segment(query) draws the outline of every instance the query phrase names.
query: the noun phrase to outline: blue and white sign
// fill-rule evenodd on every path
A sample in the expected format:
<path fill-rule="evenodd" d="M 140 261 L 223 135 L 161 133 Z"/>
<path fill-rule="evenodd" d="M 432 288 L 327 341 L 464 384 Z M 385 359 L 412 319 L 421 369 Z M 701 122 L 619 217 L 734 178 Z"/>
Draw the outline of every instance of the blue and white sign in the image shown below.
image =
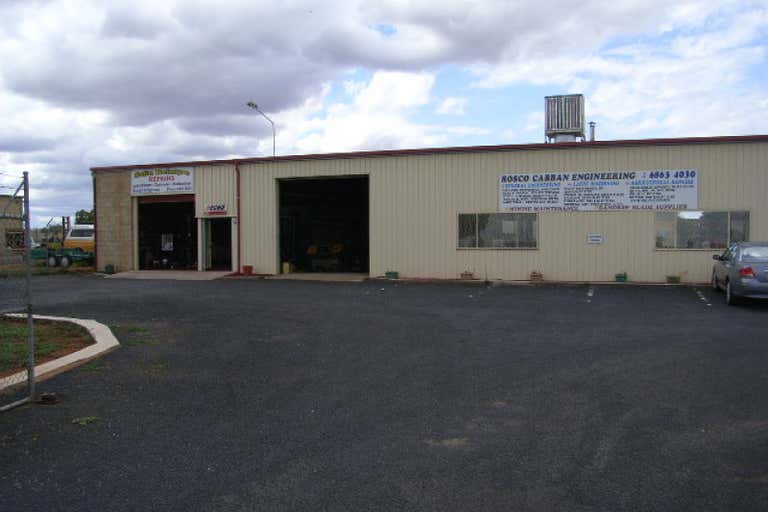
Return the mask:
<path fill-rule="evenodd" d="M 499 211 L 541 212 L 552 211 L 615 211 L 638 210 L 686 210 L 698 208 L 698 171 L 691 169 L 673 170 L 570 172 L 521 173 L 501 175 L 499 179 Z"/>

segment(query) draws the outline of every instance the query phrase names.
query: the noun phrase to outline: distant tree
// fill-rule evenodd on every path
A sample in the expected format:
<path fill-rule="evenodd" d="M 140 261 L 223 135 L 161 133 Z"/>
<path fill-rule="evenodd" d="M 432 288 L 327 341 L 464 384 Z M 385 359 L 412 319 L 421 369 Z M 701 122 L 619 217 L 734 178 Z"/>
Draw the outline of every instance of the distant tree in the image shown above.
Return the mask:
<path fill-rule="evenodd" d="M 94 222 L 95 210 L 86 211 L 88 210 L 80 210 L 75 213 L 75 224 L 93 224 Z"/>

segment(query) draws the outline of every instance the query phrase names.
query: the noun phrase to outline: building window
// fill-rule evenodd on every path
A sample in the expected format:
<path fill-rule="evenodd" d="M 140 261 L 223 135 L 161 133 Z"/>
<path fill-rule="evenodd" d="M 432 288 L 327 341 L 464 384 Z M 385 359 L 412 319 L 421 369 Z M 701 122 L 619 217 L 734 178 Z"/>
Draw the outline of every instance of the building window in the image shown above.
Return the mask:
<path fill-rule="evenodd" d="M 94 236 L 94 229 L 74 229 L 70 232 L 69 236 L 73 238 L 88 238 Z"/>
<path fill-rule="evenodd" d="M 722 249 L 727 247 L 730 243 L 748 240 L 749 230 L 749 212 L 745 211 L 722 212 L 708 211 L 683 211 L 679 212 L 655 212 L 656 248 L 665 249 Z"/>
<path fill-rule="evenodd" d="M 487 214 L 458 214 L 458 248 L 488 248 L 505 249 L 524 248 L 528 249 L 537 247 L 537 214 L 527 213 L 491 213 Z"/>

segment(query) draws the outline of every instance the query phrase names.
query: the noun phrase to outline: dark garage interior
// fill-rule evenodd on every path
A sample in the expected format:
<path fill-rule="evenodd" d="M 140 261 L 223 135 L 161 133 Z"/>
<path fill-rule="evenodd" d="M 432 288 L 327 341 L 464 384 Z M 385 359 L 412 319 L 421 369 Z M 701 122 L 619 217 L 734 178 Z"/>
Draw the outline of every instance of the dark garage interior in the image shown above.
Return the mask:
<path fill-rule="evenodd" d="M 139 199 L 138 210 L 139 268 L 143 270 L 160 269 L 197 269 L 197 230 L 195 217 L 193 196 L 162 196 L 162 202 L 153 197 L 143 197 Z"/>
<path fill-rule="evenodd" d="M 280 216 L 280 256 L 281 272 L 368 272 L 369 254 L 369 207 L 368 176 L 358 177 L 299 179 L 279 180 Z"/>
<path fill-rule="evenodd" d="M 221 218 L 206 219 L 206 249 L 207 253 L 206 270 L 231 270 L 232 264 L 232 255 L 231 246 L 232 242 L 231 231 L 231 219 L 227 217 Z"/>

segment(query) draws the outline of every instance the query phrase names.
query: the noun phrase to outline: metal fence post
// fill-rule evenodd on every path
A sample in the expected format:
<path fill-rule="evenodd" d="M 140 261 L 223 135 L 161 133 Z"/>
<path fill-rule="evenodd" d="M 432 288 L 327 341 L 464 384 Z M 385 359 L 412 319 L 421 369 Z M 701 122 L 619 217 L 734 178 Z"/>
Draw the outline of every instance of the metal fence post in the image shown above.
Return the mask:
<path fill-rule="evenodd" d="M 26 316 L 26 353 L 21 355 L 11 367 L 20 369 L 7 377 L 0 378 L 0 389 L 3 400 L 7 396 L 12 399 L 15 395 L 15 385 L 21 386 L 26 378 L 26 396 L 10 403 L 0 405 L 0 413 L 37 399 L 35 364 L 35 346 L 34 323 L 32 312 L 32 243 L 29 172 L 23 172 L 23 176 L 13 175 L 0 170 L 0 178 L 19 179 L 18 186 L 0 183 L 0 188 L 15 190 L 12 194 L 2 196 L 5 206 L 0 208 L 0 234 L 4 233 L 0 242 L 0 277 L 4 282 L 0 283 L 0 316 L 6 312 L 26 311 L 19 316 Z M 9 220 L 11 230 L 6 232 Z M 20 266 L 23 270 L 16 278 Z M 26 371 L 21 370 L 22 366 L 26 367 Z M 10 354 L 14 351 L 9 346 Z"/>
<path fill-rule="evenodd" d="M 27 369 L 29 394 L 30 400 L 36 400 L 35 365 L 35 354 L 34 331 L 32 311 L 31 276 L 31 248 L 32 244 L 31 227 L 31 218 L 29 202 L 29 179 L 28 172 L 23 172 L 24 188 L 24 211 L 25 233 L 25 244 L 26 288 L 25 292 L 28 334 L 28 354 Z"/>

